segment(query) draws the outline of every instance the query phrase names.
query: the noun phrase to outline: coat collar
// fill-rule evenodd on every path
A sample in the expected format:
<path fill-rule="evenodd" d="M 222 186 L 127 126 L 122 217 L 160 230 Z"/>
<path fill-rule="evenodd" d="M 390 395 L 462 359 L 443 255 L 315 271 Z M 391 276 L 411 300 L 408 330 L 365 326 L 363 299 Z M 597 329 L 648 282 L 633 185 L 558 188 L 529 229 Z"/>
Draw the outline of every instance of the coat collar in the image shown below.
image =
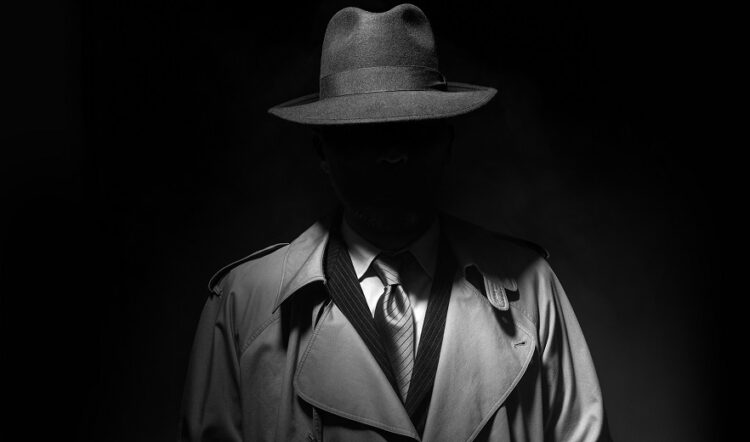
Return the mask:
<path fill-rule="evenodd" d="M 290 243 L 284 258 L 282 278 L 273 308 L 274 312 L 289 298 L 303 286 L 316 281 L 326 282 L 324 268 L 324 255 L 332 223 L 338 221 L 340 213 L 338 209 L 320 218 Z M 508 302 L 505 290 L 516 291 L 515 280 L 500 269 L 495 269 L 492 257 L 487 257 L 485 253 L 478 253 L 484 239 L 477 235 L 477 227 L 444 212 L 439 212 L 439 224 L 450 243 L 464 277 L 468 277 L 468 271 L 473 266 L 483 278 L 484 289 L 494 306 L 501 310 L 508 310 Z"/>
<path fill-rule="evenodd" d="M 470 224 L 441 212 L 441 226 L 452 249 L 460 269 L 453 281 L 443 340 L 425 427 L 421 440 L 473 440 L 507 398 L 523 375 L 531 360 L 535 349 L 534 324 L 516 311 L 509 310 L 505 290 L 515 290 L 515 283 L 511 275 L 503 272 L 505 265 L 497 250 L 483 252 L 482 245 L 487 243 L 487 232 L 482 233 Z M 330 304 L 321 318 L 300 359 L 295 376 L 295 390 L 302 399 L 320 409 L 375 428 L 420 440 L 405 408 L 372 355 L 355 329 L 335 304 Z M 288 299 L 301 287 L 314 281 L 326 281 L 323 269 L 323 254 L 327 241 L 331 218 L 327 217 L 315 223 L 291 244 L 285 259 L 284 276 L 276 302 L 277 307 Z M 467 278 L 467 270 L 474 266 L 484 281 L 487 298 Z"/>

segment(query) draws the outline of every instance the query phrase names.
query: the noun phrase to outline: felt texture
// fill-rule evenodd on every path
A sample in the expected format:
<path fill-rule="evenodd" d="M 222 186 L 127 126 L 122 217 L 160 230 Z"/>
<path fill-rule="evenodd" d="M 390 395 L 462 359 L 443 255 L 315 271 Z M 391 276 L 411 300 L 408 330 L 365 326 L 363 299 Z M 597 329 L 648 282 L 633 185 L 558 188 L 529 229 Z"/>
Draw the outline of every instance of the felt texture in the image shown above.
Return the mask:
<path fill-rule="evenodd" d="M 337 12 L 329 21 L 323 41 L 319 77 L 319 92 L 290 100 L 269 108 L 268 112 L 280 118 L 300 124 L 323 125 L 388 122 L 445 118 L 470 112 L 487 103 L 497 92 L 496 88 L 449 81 L 440 73 L 435 41 L 429 21 L 421 9 L 411 4 L 401 4 L 385 12 L 375 13 L 354 7 L 347 7 Z"/>

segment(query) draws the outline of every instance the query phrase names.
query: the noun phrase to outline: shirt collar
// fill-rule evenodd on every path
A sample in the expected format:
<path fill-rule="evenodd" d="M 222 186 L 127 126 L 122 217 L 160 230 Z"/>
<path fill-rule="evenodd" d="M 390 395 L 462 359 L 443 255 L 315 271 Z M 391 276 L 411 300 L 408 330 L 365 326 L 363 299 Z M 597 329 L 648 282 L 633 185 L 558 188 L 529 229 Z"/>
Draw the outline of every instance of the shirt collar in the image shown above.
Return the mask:
<path fill-rule="evenodd" d="M 342 215 L 341 228 L 341 233 L 344 241 L 347 245 L 357 277 L 360 281 L 375 258 L 382 250 L 373 244 L 356 232 Z M 435 217 L 434 221 L 422 235 L 400 250 L 408 250 L 411 252 L 427 275 L 432 279 L 434 274 L 437 256 L 437 251 L 440 227 L 439 222 L 439 217 Z"/>

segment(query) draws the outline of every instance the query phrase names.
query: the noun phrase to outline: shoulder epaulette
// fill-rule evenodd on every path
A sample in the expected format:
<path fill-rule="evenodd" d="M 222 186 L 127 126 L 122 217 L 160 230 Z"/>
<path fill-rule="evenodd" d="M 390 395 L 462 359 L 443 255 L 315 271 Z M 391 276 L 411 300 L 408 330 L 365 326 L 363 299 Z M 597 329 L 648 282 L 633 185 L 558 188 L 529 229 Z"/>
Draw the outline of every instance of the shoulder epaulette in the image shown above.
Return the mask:
<path fill-rule="evenodd" d="M 499 238 L 504 239 L 519 245 L 529 248 L 533 250 L 540 255 L 546 260 L 548 260 L 550 256 L 549 250 L 538 244 L 528 240 L 520 238 L 497 232 L 492 232 L 494 236 Z"/>
<path fill-rule="evenodd" d="M 278 243 L 256 251 L 245 257 L 235 261 L 223 267 L 214 274 L 210 279 L 208 285 L 208 290 L 218 294 L 214 289 L 216 286 L 227 273 L 234 268 L 239 265 L 252 260 L 260 258 L 269 254 L 280 248 L 289 244 L 290 243 Z"/>

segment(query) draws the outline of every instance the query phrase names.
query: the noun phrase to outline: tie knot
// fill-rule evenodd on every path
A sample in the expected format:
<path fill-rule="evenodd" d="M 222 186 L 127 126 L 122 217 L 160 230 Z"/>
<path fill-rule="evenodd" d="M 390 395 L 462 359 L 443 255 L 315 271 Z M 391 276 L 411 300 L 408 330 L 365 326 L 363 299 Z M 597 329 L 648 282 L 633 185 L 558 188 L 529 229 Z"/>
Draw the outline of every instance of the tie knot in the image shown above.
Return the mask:
<path fill-rule="evenodd" d="M 405 252 L 400 252 L 395 254 L 386 252 L 380 252 L 373 262 L 373 267 L 384 285 L 392 285 L 401 283 L 401 276 L 409 251 Z"/>

